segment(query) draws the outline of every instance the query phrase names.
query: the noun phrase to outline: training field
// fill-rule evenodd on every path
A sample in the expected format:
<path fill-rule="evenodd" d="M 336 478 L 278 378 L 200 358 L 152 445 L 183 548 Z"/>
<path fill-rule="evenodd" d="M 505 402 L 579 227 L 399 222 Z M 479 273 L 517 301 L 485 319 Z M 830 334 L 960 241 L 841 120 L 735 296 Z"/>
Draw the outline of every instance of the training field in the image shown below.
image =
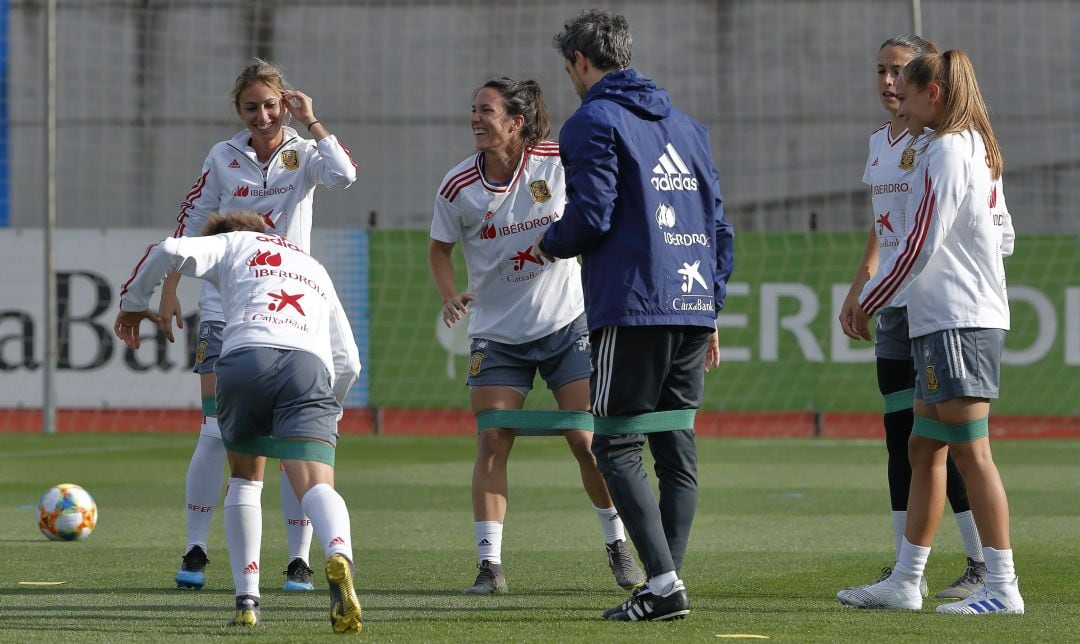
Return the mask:
<path fill-rule="evenodd" d="M 600 611 L 624 599 L 605 566 L 598 521 L 576 479 L 576 467 L 561 440 L 544 438 L 520 439 L 510 462 L 511 498 L 504 543 L 504 563 L 512 595 L 468 598 L 460 592 L 475 576 L 469 488 L 473 451 L 472 438 L 344 437 L 338 453 L 338 487 L 350 507 L 365 639 L 376 641 L 716 641 L 720 634 L 755 634 L 786 641 L 1076 641 L 1080 630 L 1080 442 L 998 442 L 993 449 L 1010 495 L 1017 565 L 1028 614 L 1020 617 L 947 618 L 933 613 L 934 599 L 919 613 L 882 613 L 842 608 L 833 598 L 838 588 L 869 579 L 892 560 L 884 446 L 875 442 L 701 440 L 700 505 L 684 570 L 694 612 L 684 622 L 620 625 L 599 620 Z M 185 540 L 182 511 L 184 474 L 195 436 L 122 434 L 88 435 L 0 435 L 0 542 L 4 563 L 0 577 L 0 641 L 190 641 L 213 637 L 302 642 L 330 637 L 324 581 L 317 575 L 315 593 L 285 595 L 280 589 L 285 553 L 276 471 L 270 472 L 264 494 L 263 621 L 253 634 L 225 627 L 232 612 L 231 581 L 220 512 L 213 520 L 207 588 L 197 593 L 174 590 L 172 581 Z M 38 533 L 34 509 L 39 493 L 58 482 L 78 482 L 94 495 L 101 515 L 96 532 L 84 543 L 49 543 Z M 964 566 L 956 525 L 947 515 L 928 569 L 931 594 L 956 577 Z M 58 587 L 26 587 L 19 581 L 63 581 Z M 321 572 L 321 547 L 312 548 L 313 567 Z"/>

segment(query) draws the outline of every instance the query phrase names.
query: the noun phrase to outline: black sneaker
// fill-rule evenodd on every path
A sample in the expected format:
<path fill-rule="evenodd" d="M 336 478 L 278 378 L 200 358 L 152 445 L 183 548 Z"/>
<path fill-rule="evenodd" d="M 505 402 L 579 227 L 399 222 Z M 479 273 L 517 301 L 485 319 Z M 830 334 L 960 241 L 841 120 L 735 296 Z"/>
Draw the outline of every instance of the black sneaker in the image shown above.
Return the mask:
<path fill-rule="evenodd" d="M 236 596 L 236 613 L 229 625 L 251 628 L 255 627 L 258 623 L 260 618 L 260 611 L 258 598 L 248 595 Z"/>
<path fill-rule="evenodd" d="M 644 587 L 635 592 L 626 602 L 603 613 L 603 619 L 611 621 L 664 621 L 682 619 L 690 612 L 690 605 L 684 583 L 680 580 L 676 580 L 669 588 L 666 594 L 659 596 L 650 592 Z"/>
<path fill-rule="evenodd" d="M 983 588 L 986 571 L 985 562 L 977 562 L 968 556 L 967 561 L 967 567 L 959 578 L 936 595 L 935 598 L 942 599 L 964 599 L 973 593 Z"/>
<path fill-rule="evenodd" d="M 312 581 L 313 570 L 308 566 L 306 562 L 299 558 L 294 558 L 288 565 L 287 570 L 283 572 L 287 577 L 283 589 L 286 591 L 308 591 L 315 590 Z"/>
<path fill-rule="evenodd" d="M 477 566 L 479 572 L 473 585 L 464 590 L 464 594 L 485 595 L 498 593 L 504 594 L 509 592 L 508 586 L 502 571 L 501 564 L 495 564 L 485 560 Z"/>
<path fill-rule="evenodd" d="M 624 540 L 617 540 L 606 545 L 606 551 L 608 564 L 614 575 L 618 585 L 626 590 L 634 590 L 646 584 L 646 577 L 634 560 Z"/>
<path fill-rule="evenodd" d="M 177 588 L 200 590 L 205 584 L 205 567 L 209 562 L 203 548 L 199 546 L 194 546 L 183 556 L 181 568 L 174 578 Z"/>

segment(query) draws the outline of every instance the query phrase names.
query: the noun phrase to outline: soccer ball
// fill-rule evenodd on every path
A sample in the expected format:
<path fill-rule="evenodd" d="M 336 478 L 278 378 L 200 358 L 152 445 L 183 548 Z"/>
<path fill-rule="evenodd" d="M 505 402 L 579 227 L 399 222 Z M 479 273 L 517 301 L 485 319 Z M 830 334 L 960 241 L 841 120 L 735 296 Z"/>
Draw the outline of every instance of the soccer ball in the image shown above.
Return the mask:
<path fill-rule="evenodd" d="M 39 517 L 38 525 L 42 533 L 51 541 L 69 541 L 86 539 L 94 529 L 97 521 L 97 510 L 95 502 L 88 492 L 78 485 L 65 483 L 50 488 L 40 498 L 38 506 Z"/>

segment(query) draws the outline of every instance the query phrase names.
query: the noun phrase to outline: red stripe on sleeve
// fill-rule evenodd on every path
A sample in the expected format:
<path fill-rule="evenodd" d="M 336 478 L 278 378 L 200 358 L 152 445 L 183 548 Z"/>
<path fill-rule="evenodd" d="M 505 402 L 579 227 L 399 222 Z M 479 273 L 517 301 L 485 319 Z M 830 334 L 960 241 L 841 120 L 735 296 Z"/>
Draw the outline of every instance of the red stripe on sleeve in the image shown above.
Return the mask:
<path fill-rule="evenodd" d="M 924 194 L 916 212 L 915 223 L 908 235 L 904 252 L 898 258 L 889 274 L 870 292 L 864 301 L 863 308 L 871 316 L 891 300 L 897 289 L 910 272 L 925 242 L 936 203 L 936 197 L 933 193 L 930 176 L 928 170 L 924 173 Z"/>
<path fill-rule="evenodd" d="M 127 293 L 129 285 L 135 278 L 152 249 L 158 244 L 156 243 L 148 245 L 143 255 L 137 263 L 132 272 L 128 280 L 124 282 L 119 293 L 121 298 Z"/>

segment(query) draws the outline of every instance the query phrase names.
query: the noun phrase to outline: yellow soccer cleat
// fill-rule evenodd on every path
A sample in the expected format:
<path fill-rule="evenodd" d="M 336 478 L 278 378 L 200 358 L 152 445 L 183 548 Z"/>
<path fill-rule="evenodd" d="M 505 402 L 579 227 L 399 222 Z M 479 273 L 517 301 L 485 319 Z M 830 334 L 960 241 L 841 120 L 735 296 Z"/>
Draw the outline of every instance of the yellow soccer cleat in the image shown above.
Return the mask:
<path fill-rule="evenodd" d="M 259 605 L 257 599 L 248 595 L 244 595 L 236 598 L 236 613 L 229 625 L 250 628 L 254 627 L 259 623 L 260 611 Z"/>
<path fill-rule="evenodd" d="M 334 554 L 328 560 L 325 567 L 326 578 L 330 591 L 331 601 L 330 616 L 332 628 L 337 633 L 360 633 L 362 628 L 361 617 L 361 608 L 354 588 L 352 564 L 347 558 L 340 554 Z"/>

